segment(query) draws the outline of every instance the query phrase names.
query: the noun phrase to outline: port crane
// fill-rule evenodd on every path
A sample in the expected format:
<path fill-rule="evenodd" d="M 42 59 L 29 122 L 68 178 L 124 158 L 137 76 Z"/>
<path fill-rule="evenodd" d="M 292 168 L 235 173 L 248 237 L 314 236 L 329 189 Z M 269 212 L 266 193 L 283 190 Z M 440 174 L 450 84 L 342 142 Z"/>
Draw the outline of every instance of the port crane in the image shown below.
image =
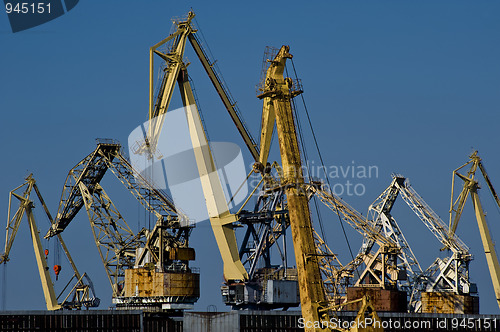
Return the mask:
<path fill-rule="evenodd" d="M 467 294 L 475 292 L 475 285 L 469 282 L 469 263 L 472 258 L 468 248 L 456 234 L 450 234 L 447 226 L 415 190 L 410 184 L 409 180 L 399 174 L 393 174 L 391 183 L 369 208 L 368 219 L 374 227 L 381 231 L 387 237 L 393 238 L 401 249 L 400 260 L 405 267 L 408 279 L 403 288 L 410 296 L 409 303 L 410 311 L 418 313 L 421 309 L 421 292 L 451 292 L 457 294 Z M 390 213 L 395 201 L 399 195 L 444 247 L 452 250 L 452 255 L 443 259 L 437 258 L 427 270 L 423 271 L 396 221 Z M 372 246 L 373 240 L 365 237 L 360 253 L 365 251 Z"/>
<path fill-rule="evenodd" d="M 312 224 L 310 217 L 308 196 L 303 189 L 304 181 L 298 139 L 292 110 L 291 99 L 302 92 L 298 87 L 293 85 L 292 79 L 283 77 L 286 61 L 292 57 L 287 46 L 282 46 L 275 57 L 271 62 L 267 70 L 265 84 L 262 92 L 258 97 L 263 100 L 261 140 L 261 148 L 259 160 L 262 164 L 266 164 L 273 130 L 275 123 L 280 144 L 281 164 L 283 172 L 283 181 L 281 185 L 285 188 L 291 229 L 298 275 L 298 280 L 300 291 L 301 308 L 304 319 L 312 321 L 326 320 L 324 314 L 320 311 L 326 303 L 315 245 Z"/>
<path fill-rule="evenodd" d="M 480 233 L 494 291 L 497 302 L 500 308 L 500 266 L 489 228 L 486 221 L 486 214 L 483 209 L 481 201 L 478 192 L 480 188 L 479 184 L 475 177 L 477 169 L 479 169 L 496 204 L 500 209 L 500 200 L 496 192 L 477 151 L 474 151 L 469 157 L 469 161 L 453 171 L 450 208 L 449 231 L 448 236 L 454 236 L 464 208 L 466 200 L 470 196 L 472 201 L 478 226 Z M 455 189 L 455 180 L 457 177 L 464 181 L 462 188 L 455 200 Z M 465 175 L 458 172 L 470 165 L 470 167 Z"/>
<path fill-rule="evenodd" d="M 367 220 L 380 232 L 386 237 L 392 239 L 400 249 L 398 256 L 401 265 L 399 270 L 407 275 L 401 277 L 400 284 L 398 288 L 406 292 L 409 297 L 408 303 L 410 312 L 416 311 L 418 293 L 412 286 L 417 283 L 418 278 L 422 273 L 422 269 L 417 259 L 396 220 L 392 215 L 391 211 L 399 194 L 400 188 L 405 179 L 401 177 L 394 177 L 391 183 L 368 208 Z M 369 252 L 374 244 L 373 240 L 365 236 L 359 254 L 365 254 Z"/>
<path fill-rule="evenodd" d="M 406 203 L 436 238 L 440 241 L 444 248 L 451 251 L 451 256 L 442 259 L 438 258 L 419 276 L 418 281 L 414 286 L 413 296 L 418 292 L 422 291 L 426 292 L 453 293 L 459 295 L 465 294 L 466 295 L 477 292 L 475 284 L 471 283 L 469 279 L 469 265 L 472 258 L 470 250 L 460 238 L 455 234 L 450 234 L 448 226 L 432 209 L 415 190 L 407 179 L 397 183 L 401 196 Z M 395 175 L 395 177 L 403 178 L 404 177 Z M 420 310 L 418 306 L 415 309 Z"/>
<path fill-rule="evenodd" d="M 215 61 L 211 61 L 196 34 L 197 30 L 193 25 L 194 12 L 189 12 L 186 19 L 174 21 L 176 31 L 150 49 L 150 100 L 149 125 L 143 139 L 135 144 L 134 153 L 147 156 L 152 165 L 163 153 L 157 146 L 162 131 L 163 123 L 174 89 L 177 84 L 181 95 L 194 154 L 211 225 L 223 261 L 225 283 L 221 289 L 225 303 L 236 308 L 249 308 L 258 309 L 285 308 L 299 305 L 297 286 L 297 270 L 287 266 L 286 238 L 285 234 L 289 224 L 283 193 L 284 189 L 275 186 L 279 176 L 271 174 L 271 169 L 280 168 L 277 164 L 262 171 L 262 180 L 236 214 L 230 212 L 203 125 L 187 69 L 188 64 L 183 58 L 186 45 L 190 43 L 212 82 L 254 160 L 258 161 L 259 149 L 246 127 L 220 73 L 216 70 Z M 155 95 L 153 85 L 154 60 L 156 56 L 164 60 Z M 246 232 L 239 248 L 236 241 L 235 228 L 239 226 L 246 226 Z M 277 265 L 272 262 L 270 253 L 273 248 L 278 251 L 282 263 Z M 251 196 L 257 191 L 259 186 L 258 198 L 254 208 L 247 210 Z M 280 299 L 278 294 L 290 294 Z M 286 292 L 277 291 L 286 288 Z"/>
<path fill-rule="evenodd" d="M 199 297 L 199 273 L 193 268 L 189 268 L 189 261 L 194 260 L 194 250 L 189 247 L 189 236 L 193 227 L 181 211 L 175 208 L 168 194 L 151 183 L 136 170 L 122 153 L 120 144 L 110 139 L 100 139 L 95 149 L 69 171 L 63 190 L 56 219 L 45 237 L 49 238 L 57 235 L 65 230 L 83 206 L 87 212 L 96 245 L 112 289 L 112 302 L 121 308 L 159 307 L 168 310 L 192 308 Z M 100 183 L 109 169 L 132 195 L 156 220 L 153 229 L 142 228 L 135 233 L 125 220 Z"/>
<path fill-rule="evenodd" d="M 100 299 L 95 296 L 93 285 L 90 279 L 86 273 L 80 274 L 60 234 L 58 235 L 58 239 L 69 262 L 73 270 L 74 274 L 60 294 L 56 296 L 53 283 L 49 272 L 49 268 L 47 263 L 46 254 L 43 249 L 33 211 L 34 203 L 30 196 L 32 191 L 34 190 L 38 199 L 52 225 L 53 221 L 52 217 L 45 203 L 33 176 L 30 174 L 24 183 L 13 190 L 9 194 L 9 199 L 8 222 L 6 229 L 6 240 L 4 253 L 0 256 L 0 264 L 5 264 L 10 260 L 9 255 L 24 215 L 26 214 L 30 230 L 35 255 L 43 291 L 47 308 L 50 311 L 62 309 L 80 309 L 83 307 L 99 307 Z M 66 296 L 61 299 L 62 295 L 68 288 L 74 279 L 75 282 Z M 19 205 L 14 214 L 15 198 L 19 201 Z M 55 265 L 56 276 L 60 268 L 60 265 Z"/>
<path fill-rule="evenodd" d="M 215 62 L 211 61 L 196 34 L 197 30 L 192 23 L 195 14 L 191 10 L 185 20 L 174 21 L 177 31 L 150 48 L 150 95 L 148 131 L 143 141 L 138 143 L 135 153 L 140 154 L 155 155 L 163 124 L 163 118 L 168 109 L 176 83 L 179 87 L 183 103 L 187 112 L 188 122 L 194 150 L 202 149 L 204 153 L 211 154 L 207 146 L 206 139 L 196 105 L 195 96 L 189 80 L 187 69 L 187 64 L 184 60 L 184 53 L 187 42 L 189 41 L 215 88 L 254 159 L 258 157 L 258 148 L 240 116 L 237 106 L 223 82 L 222 76 L 217 72 Z M 200 172 L 212 175 L 208 177 L 201 176 L 205 197 L 213 197 L 208 207 L 211 225 L 224 263 L 224 278 L 229 281 L 236 280 L 243 281 L 248 280 L 248 274 L 240 261 L 233 224 L 236 220 L 235 216 L 229 213 L 220 182 L 211 155 L 196 154 L 196 159 Z M 164 73 L 160 79 L 158 91 L 155 98 L 154 89 L 154 63 L 155 55 L 160 57 L 164 61 L 162 66 Z M 161 50 L 165 45 L 166 51 Z M 200 167 L 204 167 L 203 172 Z"/>
<path fill-rule="evenodd" d="M 383 266 L 389 262 L 389 257 L 398 252 L 391 239 L 384 238 L 367 224 L 366 219 L 331 193 L 316 185 L 306 183 L 302 171 L 302 165 L 301 156 L 293 109 L 292 99 L 302 93 L 300 82 L 284 76 L 286 62 L 293 57 L 289 51 L 289 46 L 283 45 L 274 57 L 268 60 L 269 65 L 266 72 L 265 78 L 261 83 L 258 98 L 263 100 L 260 146 L 260 156 L 255 168 L 262 169 L 267 163 L 273 133 L 275 125 L 278 138 L 281 158 L 281 180 L 280 185 L 285 189 L 290 227 L 291 229 L 298 275 L 302 315 L 305 320 L 314 321 L 328 320 L 330 311 L 338 310 L 338 305 L 329 303 L 325 294 L 324 284 L 321 275 L 325 271 L 319 266 L 326 261 L 319 258 L 329 251 L 324 243 L 313 230 L 309 207 L 309 201 L 311 193 L 317 195 L 330 208 L 343 216 L 345 221 L 363 234 L 367 233 L 381 244 L 381 248 L 376 256 L 380 256 Z M 374 273 L 375 277 L 381 276 L 380 282 L 385 286 L 386 269 L 382 268 L 382 274 Z M 366 273 L 373 272 L 373 260 L 367 264 Z M 362 306 L 359 314 L 365 314 L 366 306 Z M 372 317 L 378 319 L 375 312 L 371 310 Z M 305 328 L 309 330 L 322 330 L 316 327 L 311 328 Z M 321 249 L 316 248 L 316 243 L 320 244 Z M 333 278 L 338 280 L 338 276 Z"/>

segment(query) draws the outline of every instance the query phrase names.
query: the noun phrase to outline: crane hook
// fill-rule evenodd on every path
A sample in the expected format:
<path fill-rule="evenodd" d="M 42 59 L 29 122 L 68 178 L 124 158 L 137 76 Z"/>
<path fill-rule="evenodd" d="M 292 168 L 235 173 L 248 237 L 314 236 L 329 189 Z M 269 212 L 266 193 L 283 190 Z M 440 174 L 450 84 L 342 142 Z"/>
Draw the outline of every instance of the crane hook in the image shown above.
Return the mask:
<path fill-rule="evenodd" d="M 53 268 L 56 276 L 56 280 L 58 280 L 58 276 L 62 268 L 60 265 L 54 265 L 54 267 Z"/>

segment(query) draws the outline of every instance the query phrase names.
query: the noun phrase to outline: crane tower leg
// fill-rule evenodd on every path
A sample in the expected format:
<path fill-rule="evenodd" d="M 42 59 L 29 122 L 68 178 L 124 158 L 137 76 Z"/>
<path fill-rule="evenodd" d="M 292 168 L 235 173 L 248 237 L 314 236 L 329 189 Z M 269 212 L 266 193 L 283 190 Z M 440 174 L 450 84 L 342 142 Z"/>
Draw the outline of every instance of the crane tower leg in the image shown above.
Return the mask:
<path fill-rule="evenodd" d="M 198 110 L 196 106 L 194 95 L 188 79 L 187 72 L 183 69 L 178 78 L 178 83 L 183 103 L 185 107 L 186 116 L 195 157 L 206 202 L 208 213 L 213 231 L 224 263 L 224 277 L 226 281 L 231 280 L 238 280 L 243 281 L 248 279 L 248 275 L 240 259 L 235 234 L 232 223 L 236 220 L 235 216 L 230 214 L 224 193 L 208 143 Z"/>
<path fill-rule="evenodd" d="M 486 223 L 485 214 L 482 207 L 477 191 L 473 188 L 471 191 L 471 195 L 477 220 L 480 233 L 487 262 L 489 268 L 497 302 L 500 308 L 500 267 L 497 256 L 491 236 L 488 228 Z"/>
<path fill-rule="evenodd" d="M 32 206 L 32 201 L 25 201 L 24 204 L 27 204 L 26 209 L 26 213 L 29 223 L 31 236 L 33 241 L 33 245 L 38 268 L 42 283 L 42 286 L 46 301 L 47 310 L 57 310 L 62 308 L 57 302 L 57 300 L 53 286 L 51 283 L 51 279 L 49 273 L 49 269 L 44 255 L 43 254 L 43 249 L 41 244 L 39 232 L 35 222 L 31 206 Z"/>

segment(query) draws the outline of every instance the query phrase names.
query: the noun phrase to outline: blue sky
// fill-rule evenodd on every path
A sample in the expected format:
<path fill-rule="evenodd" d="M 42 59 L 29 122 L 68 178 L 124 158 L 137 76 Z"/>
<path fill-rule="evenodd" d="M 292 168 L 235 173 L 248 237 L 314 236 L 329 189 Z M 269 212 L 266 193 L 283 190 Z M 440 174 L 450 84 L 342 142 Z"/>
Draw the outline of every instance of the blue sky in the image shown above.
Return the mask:
<path fill-rule="evenodd" d="M 7 215 L 7 192 L 22 183 L 25 176 L 33 172 L 51 212 L 55 214 L 64 181 L 69 169 L 94 149 L 97 137 L 115 138 L 126 144 L 129 133 L 147 118 L 148 96 L 148 48 L 169 35 L 172 17 L 185 15 L 192 6 L 197 16 L 196 20 L 253 135 L 257 138 L 262 104 L 255 96 L 255 85 L 259 82 L 264 47 L 288 44 L 304 88 L 304 95 L 326 166 L 377 166 L 379 173 L 369 179 L 353 179 L 367 188 L 364 196 L 343 196 L 347 202 L 361 212 L 389 185 L 391 172 L 402 173 L 411 179 L 413 186 L 443 219 L 447 221 L 452 170 L 464 163 L 473 149 L 479 149 L 494 184 L 500 189 L 500 157 L 498 143 L 500 89 L 500 3 L 493 1 L 361 1 L 287 2 L 286 6 L 277 2 L 189 2 L 133 1 L 81 2 L 66 15 L 36 28 L 15 34 L 11 32 L 5 12 L 0 13 L 0 108 L 3 115 L 0 138 L 4 155 L 0 168 L 3 179 L 0 188 L 0 212 Z M 7 270 L 7 309 L 44 309 L 44 304 L 26 223 L 16 239 Z M 208 224 L 202 223 L 195 229 L 191 240 L 198 257 L 193 265 L 201 268 L 202 295 L 195 309 L 204 311 L 208 305 L 215 304 L 219 310 L 226 310 L 219 295 L 222 273 L 221 260 Z M 110 305 L 111 292 L 92 238 L 86 214 L 82 211 L 63 235 L 80 269 L 89 273 L 93 279 L 104 308 Z M 196 87 L 210 139 L 243 144 L 193 52 L 188 50 L 189 70 Z M 471 279 L 479 285 L 482 313 L 498 313 L 477 227 L 469 201 L 458 232 L 476 258 L 471 264 Z M 440 254 L 439 244 L 400 200 L 393 212 L 421 264 L 426 267 Z M 104 184 L 118 207 L 129 213 L 128 223 L 140 225 L 144 220 L 139 208 L 109 174 Z M 329 232 L 328 244 L 344 263 L 348 261 L 347 246 L 338 226 L 337 217 L 325 212 L 321 214 Z M 499 212 L 483 192 L 493 238 L 500 238 Z M 348 228 L 351 245 L 356 252 L 362 239 Z M 44 231 L 48 225 L 38 209 L 38 224 Z M 311 159 L 315 158 L 310 135 L 306 134 Z M 347 179 L 332 179 L 341 183 Z"/>

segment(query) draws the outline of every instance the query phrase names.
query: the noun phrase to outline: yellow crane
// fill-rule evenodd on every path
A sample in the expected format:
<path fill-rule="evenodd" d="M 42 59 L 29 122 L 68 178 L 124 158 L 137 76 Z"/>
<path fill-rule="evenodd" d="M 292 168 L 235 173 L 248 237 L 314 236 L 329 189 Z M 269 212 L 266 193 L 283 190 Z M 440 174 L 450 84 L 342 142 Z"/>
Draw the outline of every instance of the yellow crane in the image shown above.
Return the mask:
<path fill-rule="evenodd" d="M 497 205 L 500 209 L 500 200 L 493 186 L 477 151 L 475 151 L 469 156 L 470 160 L 466 163 L 453 171 L 450 208 L 450 230 L 449 237 L 453 236 L 457 228 L 460 219 L 468 196 L 470 195 L 473 205 L 488 266 L 497 302 L 500 308 L 500 266 L 491 235 L 486 220 L 484 211 L 478 193 L 479 185 L 475 177 L 476 170 L 479 168 L 490 191 Z M 461 192 L 455 200 L 454 198 L 455 180 L 455 176 L 464 181 Z M 470 164 L 470 168 L 465 175 L 458 172 Z"/>
<path fill-rule="evenodd" d="M 298 273 L 302 318 L 309 322 L 324 322 L 330 320 L 329 311 L 339 310 L 339 305 L 329 303 L 326 298 L 321 273 L 321 259 L 316 247 L 318 236 L 314 231 L 311 219 L 309 205 L 309 192 L 324 193 L 315 187 L 305 183 L 297 133 L 292 103 L 292 99 L 303 92 L 299 82 L 284 76 L 286 61 L 294 57 L 289 52 L 289 46 L 283 45 L 273 59 L 268 60 L 269 64 L 258 98 L 263 100 L 259 161 L 255 168 L 259 169 L 266 165 L 270 148 L 273 131 L 275 125 L 278 137 L 281 159 L 281 184 L 285 189 L 296 262 Z M 358 302 L 363 302 L 357 317 L 364 317 L 368 315 L 375 321 L 380 321 L 367 296 L 360 299 L 344 303 L 341 306 Z M 350 218 L 354 213 L 346 213 L 347 218 L 355 228 L 361 228 L 366 232 L 369 228 L 364 219 L 360 223 Z M 389 248 L 396 248 L 390 239 L 378 237 L 376 232 L 367 232 Z M 304 326 L 306 331 L 325 331 L 330 329 L 321 324 L 312 324 Z M 366 330 L 382 330 L 369 326 Z M 327 204 L 332 202 L 327 198 L 323 201 Z M 336 201 L 337 206 L 347 206 Z M 351 330 L 357 331 L 359 327 L 355 327 Z M 385 268 L 382 274 L 384 279 L 385 273 Z"/>
<path fill-rule="evenodd" d="M 77 280 L 66 297 L 58 304 L 58 300 L 62 293 L 58 296 L 56 296 L 53 284 L 49 273 L 49 269 L 44 251 L 41 242 L 38 228 L 36 224 L 33 212 L 34 204 L 30 197 L 32 190 L 34 190 L 51 223 L 53 223 L 53 220 L 31 173 L 24 183 L 10 192 L 9 199 L 8 222 L 6 229 L 6 240 L 4 253 L 0 257 L 0 264 L 5 263 L 10 260 L 9 256 L 13 243 L 18 231 L 21 221 L 25 213 L 27 218 L 33 243 L 33 247 L 44 294 L 47 310 L 70 309 L 81 309 L 82 306 L 89 307 L 98 307 L 100 300 L 94 296 L 94 292 L 92 284 L 86 273 L 82 275 L 78 272 L 77 268 L 60 234 L 58 234 L 58 239 L 69 262 L 72 267 L 74 274 L 66 286 L 63 291 L 63 293 L 74 279 Z M 14 214 L 12 214 L 13 198 L 19 199 L 19 206 Z M 83 282 L 85 277 L 88 283 Z M 22 194 L 16 193 L 22 190 Z"/>
<path fill-rule="evenodd" d="M 316 194 L 328 206 L 335 206 L 333 210 L 352 226 L 359 231 L 370 236 L 382 246 L 379 252 L 382 256 L 382 266 L 386 261 L 385 254 L 396 255 L 398 251 L 392 239 L 382 237 L 357 213 L 345 203 L 335 199 L 333 195 L 305 182 L 297 132 L 292 103 L 292 99 L 303 92 L 299 81 L 284 76 L 286 62 L 293 57 L 289 52 L 289 46 L 283 45 L 274 57 L 268 60 L 269 66 L 259 88 L 260 92 L 258 98 L 263 100 L 259 159 L 254 168 L 263 169 L 267 163 L 273 133 L 275 125 L 278 138 L 281 158 L 280 183 L 285 189 L 298 275 L 302 316 L 305 321 L 314 322 L 324 322 L 330 319 L 330 314 L 344 306 L 358 302 L 362 302 L 357 318 L 370 317 L 373 322 L 381 322 L 368 296 L 338 305 L 327 300 L 321 273 L 338 280 L 342 269 L 328 272 L 325 263 L 330 264 L 327 257 L 331 251 L 313 229 L 309 204 L 310 194 Z M 329 327 L 321 324 L 305 325 L 305 331 L 330 331 Z M 354 326 L 350 331 L 382 331 L 382 327 L 374 325 L 363 327 Z M 382 283 L 385 284 L 386 267 L 382 267 Z M 333 330 L 345 331 L 342 328 Z"/>
<path fill-rule="evenodd" d="M 149 126 L 147 136 L 135 151 L 137 153 L 144 153 L 151 156 L 155 155 L 163 124 L 163 117 L 166 113 L 171 100 L 176 83 L 180 90 L 182 101 L 185 107 L 189 128 L 204 194 L 207 199 L 207 206 L 213 231 L 224 263 L 224 276 L 226 280 L 235 280 L 244 281 L 248 279 L 248 274 L 240 261 L 233 224 L 236 220 L 235 216 L 229 213 L 222 188 L 210 150 L 206 149 L 208 145 L 196 104 L 194 94 L 190 84 L 187 69 L 188 64 L 184 60 L 184 51 L 188 41 L 192 46 L 249 150 L 255 159 L 258 155 L 258 150 L 254 141 L 240 117 L 238 109 L 230 94 L 224 85 L 221 77 L 215 69 L 215 63 L 210 61 L 196 34 L 197 30 L 192 23 L 195 14 L 191 10 L 185 20 L 174 21 L 177 26 L 176 32 L 150 48 L 150 89 Z M 165 61 L 165 73 L 161 79 L 159 91 L 155 98 L 153 85 L 155 55 Z M 160 47 L 167 45 L 167 51 L 162 51 Z"/>
<path fill-rule="evenodd" d="M 199 296 L 199 273 L 188 265 L 194 258 L 194 250 L 189 247 L 189 236 L 193 226 L 183 224 L 185 216 L 177 210 L 166 192 L 153 185 L 136 170 L 132 166 L 121 152 L 121 145 L 112 140 L 100 139 L 95 149 L 69 171 L 63 190 L 56 219 L 47 233 L 46 238 L 58 235 L 66 229 L 80 210 L 85 207 L 96 245 L 112 289 L 112 302 L 121 308 L 144 306 L 165 310 L 174 310 L 192 308 Z M 152 229 L 141 228 L 135 234 L 100 183 L 108 170 L 119 180 L 132 195 L 156 221 Z M 180 283 L 184 287 L 175 287 Z"/>
<path fill-rule="evenodd" d="M 266 165 L 274 124 L 276 125 L 282 163 L 283 179 L 282 184 L 285 188 L 287 200 L 294 247 L 295 257 L 298 273 L 302 314 L 304 319 L 310 321 L 328 320 L 326 316 L 320 312 L 326 303 L 315 245 L 312 224 L 310 217 L 309 200 L 304 189 L 304 178 L 302 172 L 301 158 L 291 102 L 291 98 L 303 92 L 299 89 L 295 89 L 292 80 L 283 76 L 286 60 L 292 57 L 289 51 L 289 46 L 282 46 L 275 58 L 271 62 L 267 71 L 265 83 L 262 93 L 257 97 L 264 99 L 264 103 L 262 116 L 261 145 L 259 160 L 262 164 Z"/>

